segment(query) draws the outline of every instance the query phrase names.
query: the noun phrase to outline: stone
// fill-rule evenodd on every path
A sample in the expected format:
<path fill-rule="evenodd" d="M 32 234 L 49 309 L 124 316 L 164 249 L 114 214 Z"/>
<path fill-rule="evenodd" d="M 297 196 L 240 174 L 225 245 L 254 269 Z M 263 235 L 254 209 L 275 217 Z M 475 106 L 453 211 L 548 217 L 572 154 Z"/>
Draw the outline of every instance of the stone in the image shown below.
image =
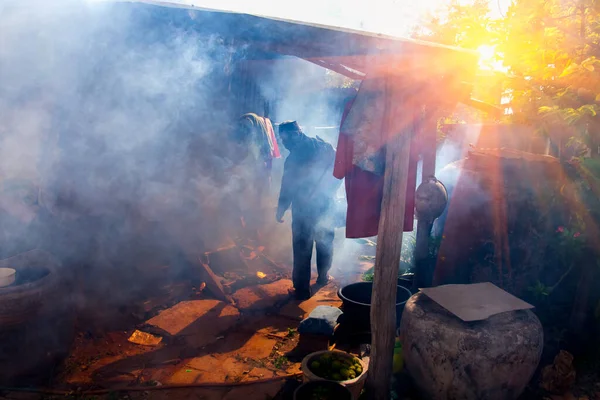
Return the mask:
<path fill-rule="evenodd" d="M 240 315 L 238 310 L 227 303 L 216 300 L 193 300 L 191 301 L 183 301 L 170 308 L 165 310 L 145 323 L 145 331 L 166 336 L 183 337 L 188 344 L 193 347 L 199 348 L 213 342 L 224 332 L 230 329 L 238 323 Z"/>
<path fill-rule="evenodd" d="M 135 344 L 147 346 L 157 346 L 162 341 L 162 337 L 153 335 L 148 333 L 137 330 L 135 330 L 129 338 L 128 341 Z"/>
<path fill-rule="evenodd" d="M 300 324 L 297 331 L 301 334 L 310 334 L 332 336 L 337 323 L 338 318 L 343 314 L 339 308 L 328 306 L 317 306 Z"/>
<path fill-rule="evenodd" d="M 576 380 L 576 372 L 573 363 L 574 358 L 568 351 L 561 350 L 554 360 L 553 364 L 547 366 L 542 369 L 540 381 L 540 387 L 549 393 L 560 394 L 567 392 L 572 387 Z"/>
<path fill-rule="evenodd" d="M 286 369 L 285 373 L 290 375 L 297 374 L 301 373 L 301 363 L 299 362 L 295 363 L 291 363 L 290 366 Z"/>
<path fill-rule="evenodd" d="M 232 296 L 238 308 L 242 311 L 254 311 L 272 308 L 277 304 L 287 299 L 290 291 L 293 287 L 291 280 L 283 279 L 272 283 L 244 288 L 238 290 Z"/>
<path fill-rule="evenodd" d="M 471 400 L 485 398 L 491 400 L 514 400 L 524 391 L 539 363 L 543 346 L 543 331 L 540 321 L 530 310 L 509 312 L 495 315 L 483 321 L 465 323 L 447 311 L 423 294 L 419 293 L 412 296 L 407 303 L 404 310 L 400 329 L 400 337 L 406 369 L 420 391 L 423 397 L 434 400 L 452 398 Z"/>
<path fill-rule="evenodd" d="M 341 300 L 337 297 L 337 293 L 334 287 L 327 286 L 316 292 L 310 299 L 300 302 L 293 301 L 287 304 L 279 310 L 279 315 L 289 318 L 300 320 L 307 318 L 310 313 L 318 306 L 323 306 L 340 307 L 342 304 Z"/>
<path fill-rule="evenodd" d="M 272 371 L 266 368 L 262 368 L 258 367 L 259 368 L 254 368 L 250 370 L 247 374 L 245 374 L 244 380 L 248 381 L 260 379 L 265 379 L 274 377 L 275 375 L 274 371 Z"/>

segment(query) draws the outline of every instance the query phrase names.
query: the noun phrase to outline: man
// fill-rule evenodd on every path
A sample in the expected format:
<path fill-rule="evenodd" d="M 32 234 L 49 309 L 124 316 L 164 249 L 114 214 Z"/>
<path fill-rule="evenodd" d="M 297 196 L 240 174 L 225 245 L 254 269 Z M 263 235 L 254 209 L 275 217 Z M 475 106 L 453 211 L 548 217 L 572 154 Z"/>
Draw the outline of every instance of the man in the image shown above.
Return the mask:
<path fill-rule="evenodd" d="M 311 260 L 313 249 L 316 243 L 318 279 L 317 283 L 322 286 L 328 282 L 328 272 L 332 264 L 334 233 L 333 219 L 335 195 L 341 182 L 333 177 L 333 168 L 335 157 L 335 151 L 331 145 L 318 138 L 311 138 L 305 135 L 295 121 L 283 122 L 278 129 L 283 145 L 291 152 L 285 162 L 277 213 L 276 217 L 278 222 L 282 223 L 284 214 L 291 206 L 292 212 L 293 256 L 294 256 L 293 279 L 295 294 L 298 299 L 306 299 L 310 297 Z"/>

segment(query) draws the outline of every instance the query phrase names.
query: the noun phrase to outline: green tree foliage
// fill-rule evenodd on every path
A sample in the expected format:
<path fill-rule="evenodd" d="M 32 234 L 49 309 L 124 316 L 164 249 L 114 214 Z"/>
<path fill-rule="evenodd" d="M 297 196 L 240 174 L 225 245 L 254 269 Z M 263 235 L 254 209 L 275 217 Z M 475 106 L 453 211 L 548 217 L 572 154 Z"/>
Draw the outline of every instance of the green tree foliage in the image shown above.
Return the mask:
<path fill-rule="evenodd" d="M 452 3 L 436 17 L 432 17 L 414 34 L 418 38 L 474 49 L 482 45 L 496 46 L 496 52 L 508 72 L 500 79 L 503 90 L 510 94 L 511 121 L 530 124 L 549 134 L 554 140 L 568 146 L 582 143 L 596 151 L 600 140 L 600 0 L 515 0 L 503 18 L 491 19 L 488 13 L 488 1 L 475 0 L 472 4 Z M 488 92 L 483 85 L 489 85 L 489 78 L 477 83 L 480 93 Z"/>
<path fill-rule="evenodd" d="M 428 15 L 414 30 L 413 37 L 417 39 L 470 49 L 477 50 L 483 45 L 491 46 L 497 44 L 500 38 L 496 26 L 496 22 L 490 16 L 489 2 L 485 0 L 474 0 L 470 2 L 464 2 L 452 1 L 446 8 L 439 10 L 433 15 Z M 486 70 L 475 83 L 473 94 L 474 98 L 491 104 L 500 105 L 503 84 L 497 71 Z M 456 109 L 449 110 L 445 122 L 464 123 L 480 122 L 488 118 L 488 116 L 474 109 L 460 104 Z"/>
<path fill-rule="evenodd" d="M 470 3 L 460 3 L 457 1 L 452 1 L 447 8 L 439 10 L 435 15 L 428 15 L 421 24 L 417 26 L 413 35 L 416 38 L 443 44 L 462 47 L 470 49 L 476 49 L 483 44 L 492 44 L 494 39 L 495 32 L 491 29 L 492 21 L 489 16 L 489 4 L 487 0 L 475 0 Z"/>

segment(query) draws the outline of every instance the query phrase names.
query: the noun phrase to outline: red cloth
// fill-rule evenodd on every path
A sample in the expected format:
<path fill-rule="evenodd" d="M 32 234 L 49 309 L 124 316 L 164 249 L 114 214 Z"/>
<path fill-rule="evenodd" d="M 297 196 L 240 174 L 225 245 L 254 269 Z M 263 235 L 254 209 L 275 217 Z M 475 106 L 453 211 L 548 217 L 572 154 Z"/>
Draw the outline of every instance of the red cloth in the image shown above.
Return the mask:
<path fill-rule="evenodd" d="M 336 154 L 334 169 L 334 176 L 339 179 L 345 178 L 346 195 L 348 204 L 346 224 L 346 238 L 360 238 L 377 236 L 383 192 L 384 177 L 363 170 L 353 164 L 353 139 L 348 135 L 340 132 Z M 419 155 L 415 140 L 411 144 L 411 153 L 409 165 L 404 223 L 403 231 L 413 231 L 417 167 Z M 354 101 L 350 100 L 346 105 L 342 119 L 342 125 Z"/>

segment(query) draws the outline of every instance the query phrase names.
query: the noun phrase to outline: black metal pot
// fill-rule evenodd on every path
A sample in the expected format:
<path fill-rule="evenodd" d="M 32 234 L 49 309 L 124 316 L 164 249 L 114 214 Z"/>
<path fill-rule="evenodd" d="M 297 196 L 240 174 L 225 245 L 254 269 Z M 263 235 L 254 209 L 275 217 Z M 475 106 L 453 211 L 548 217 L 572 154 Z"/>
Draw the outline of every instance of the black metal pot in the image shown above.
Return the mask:
<path fill-rule="evenodd" d="M 352 326 L 352 330 L 359 332 L 370 332 L 370 319 L 371 299 L 373 282 L 360 282 L 351 284 L 339 289 L 338 296 L 342 301 L 343 317 L 343 323 L 347 326 Z M 396 297 L 396 322 L 399 327 L 403 310 L 406 302 L 412 295 L 410 289 L 401 285 L 405 285 L 399 280 Z"/>
<path fill-rule="evenodd" d="M 403 274 L 405 275 L 401 275 L 398 279 L 398 286 L 401 286 L 406 288 L 412 291 L 412 289 L 414 278 L 414 274 Z"/>
<path fill-rule="evenodd" d="M 353 400 L 352 394 L 348 388 L 336 382 L 332 381 L 321 380 L 319 381 L 311 381 L 303 384 L 294 391 L 293 400 L 310 400 L 314 398 L 312 395 L 314 390 L 318 388 L 326 389 L 330 396 L 329 398 L 337 400 Z"/>

